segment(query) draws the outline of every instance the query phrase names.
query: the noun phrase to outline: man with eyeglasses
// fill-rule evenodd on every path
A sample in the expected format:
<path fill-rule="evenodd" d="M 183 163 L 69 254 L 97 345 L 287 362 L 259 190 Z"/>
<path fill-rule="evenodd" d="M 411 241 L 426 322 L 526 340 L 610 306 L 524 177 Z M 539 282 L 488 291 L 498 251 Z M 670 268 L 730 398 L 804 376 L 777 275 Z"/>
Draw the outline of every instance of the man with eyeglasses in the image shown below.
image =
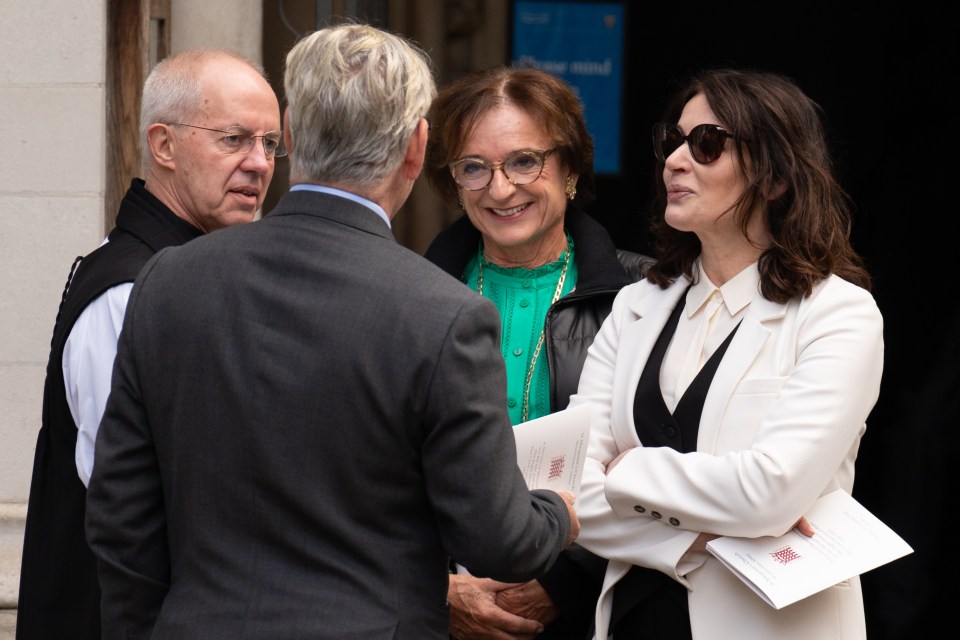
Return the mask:
<path fill-rule="evenodd" d="M 254 220 L 273 176 L 276 157 L 285 155 L 280 128 L 279 103 L 261 68 L 235 52 L 201 48 L 170 57 L 157 64 L 144 84 L 140 118 L 140 133 L 145 179 L 134 179 L 120 206 L 114 228 L 98 249 L 74 262 L 54 327 L 44 392 L 42 423 L 37 442 L 24 539 L 16 633 L 17 639 L 47 638 L 100 639 L 100 598 L 95 559 L 84 536 L 86 488 L 94 465 L 94 443 L 109 392 L 117 341 L 133 282 L 143 265 L 160 249 L 184 243 L 212 231 Z"/>
<path fill-rule="evenodd" d="M 289 147 L 291 189 L 263 219 L 162 251 L 145 266 L 135 285 L 118 347 L 113 386 L 97 441 L 97 455 L 87 499 L 87 537 L 100 565 L 104 638 L 228 638 L 232 640 L 448 640 L 449 611 L 446 602 L 451 554 L 472 571 L 505 580 L 528 580 L 546 569 L 578 534 L 572 494 L 528 490 L 516 462 L 516 446 L 503 399 L 505 380 L 496 307 L 396 241 L 390 227 L 421 171 L 429 131 L 424 115 L 437 91 L 428 55 L 406 39 L 365 24 L 346 23 L 317 30 L 299 41 L 286 56 L 284 138 Z"/>

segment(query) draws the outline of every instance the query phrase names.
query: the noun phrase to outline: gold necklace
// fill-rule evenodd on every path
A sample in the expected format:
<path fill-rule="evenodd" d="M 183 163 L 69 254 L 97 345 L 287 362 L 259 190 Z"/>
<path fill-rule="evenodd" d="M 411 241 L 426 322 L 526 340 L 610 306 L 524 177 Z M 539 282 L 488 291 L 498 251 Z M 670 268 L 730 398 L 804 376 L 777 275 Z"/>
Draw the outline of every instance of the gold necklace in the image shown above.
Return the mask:
<path fill-rule="evenodd" d="M 523 392 L 521 421 L 526 422 L 528 418 L 529 408 L 530 391 L 534 370 L 545 339 L 545 325 L 540 331 L 538 339 L 525 380 Z M 560 298 L 570 262 L 572 251 L 568 248 L 559 279 L 551 301 L 551 307 Z M 483 257 L 481 252 L 479 259 L 477 290 L 479 295 L 483 296 Z"/>

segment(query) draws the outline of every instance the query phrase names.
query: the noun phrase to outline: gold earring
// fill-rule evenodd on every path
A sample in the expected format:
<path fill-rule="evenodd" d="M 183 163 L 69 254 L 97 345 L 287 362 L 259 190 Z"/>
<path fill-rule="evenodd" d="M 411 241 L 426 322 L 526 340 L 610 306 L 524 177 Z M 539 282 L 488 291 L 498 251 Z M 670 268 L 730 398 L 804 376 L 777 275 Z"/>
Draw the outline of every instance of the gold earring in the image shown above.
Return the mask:
<path fill-rule="evenodd" d="M 565 192 L 569 200 L 573 201 L 577 193 L 576 184 L 576 180 L 572 176 L 568 176 L 566 180 Z"/>

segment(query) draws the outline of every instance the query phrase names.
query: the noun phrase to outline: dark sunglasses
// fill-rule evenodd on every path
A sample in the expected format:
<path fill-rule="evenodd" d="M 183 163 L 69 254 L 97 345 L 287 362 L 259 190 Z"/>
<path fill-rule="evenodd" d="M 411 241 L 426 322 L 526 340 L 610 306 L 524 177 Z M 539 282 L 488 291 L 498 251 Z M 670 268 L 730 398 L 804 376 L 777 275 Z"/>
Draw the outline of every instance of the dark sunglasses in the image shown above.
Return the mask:
<path fill-rule="evenodd" d="M 701 164 L 708 164 L 717 160 L 722 154 L 726 138 L 739 139 L 733 134 L 729 133 L 719 126 L 710 124 L 701 124 L 693 128 L 688 135 L 684 136 L 680 128 L 676 124 L 662 123 L 656 123 L 653 128 L 654 153 L 657 160 L 662 163 L 678 148 L 686 141 L 689 147 L 691 154 L 695 161 Z"/>

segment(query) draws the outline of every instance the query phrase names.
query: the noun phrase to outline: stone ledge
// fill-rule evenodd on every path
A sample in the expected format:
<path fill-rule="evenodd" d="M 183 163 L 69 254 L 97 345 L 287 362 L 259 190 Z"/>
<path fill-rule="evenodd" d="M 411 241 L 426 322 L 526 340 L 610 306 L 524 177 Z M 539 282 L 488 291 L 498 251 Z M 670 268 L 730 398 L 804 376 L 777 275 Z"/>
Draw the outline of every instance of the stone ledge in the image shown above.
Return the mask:
<path fill-rule="evenodd" d="M 15 636 L 16 620 L 16 609 L 0 609 L 0 640 L 14 640 Z"/>
<path fill-rule="evenodd" d="M 0 610 L 16 608 L 19 588 L 19 577 L 27 503 L 0 503 Z"/>

